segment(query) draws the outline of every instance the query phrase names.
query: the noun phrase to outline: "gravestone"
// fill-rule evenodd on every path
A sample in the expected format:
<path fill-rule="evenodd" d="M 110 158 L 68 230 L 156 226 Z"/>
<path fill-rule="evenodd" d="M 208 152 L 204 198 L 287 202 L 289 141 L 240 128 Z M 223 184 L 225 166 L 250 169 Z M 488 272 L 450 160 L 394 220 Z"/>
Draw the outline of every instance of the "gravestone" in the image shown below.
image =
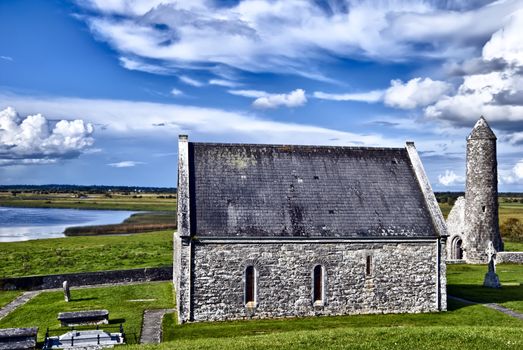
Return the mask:
<path fill-rule="evenodd" d="M 61 323 L 62 327 L 68 327 L 77 326 L 88 325 L 109 324 L 109 310 L 87 310 L 85 311 L 63 312 L 59 313 L 57 318 Z"/>
<path fill-rule="evenodd" d="M 70 290 L 69 286 L 68 281 L 64 281 L 63 284 L 64 296 L 65 302 L 69 302 L 71 298 L 70 297 Z"/>
<path fill-rule="evenodd" d="M 496 273 L 495 263 L 496 251 L 494 248 L 492 241 L 489 241 L 487 248 L 485 252 L 488 258 L 488 271 L 485 276 L 483 286 L 490 288 L 501 288 L 501 286 L 498 275 Z"/>
<path fill-rule="evenodd" d="M 35 349 L 37 343 L 36 342 L 37 338 L 38 328 L 34 327 L 32 328 L 14 328 L 0 329 L 0 350 L 11 350 L 16 349 L 20 350 L 31 349 Z"/>

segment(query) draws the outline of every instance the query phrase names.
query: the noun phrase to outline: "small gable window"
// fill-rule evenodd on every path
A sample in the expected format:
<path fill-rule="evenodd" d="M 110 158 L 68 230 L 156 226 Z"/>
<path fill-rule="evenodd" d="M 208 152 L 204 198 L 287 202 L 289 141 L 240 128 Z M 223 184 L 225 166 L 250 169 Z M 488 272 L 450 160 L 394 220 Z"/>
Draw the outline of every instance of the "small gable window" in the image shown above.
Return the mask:
<path fill-rule="evenodd" d="M 256 277 L 255 270 L 254 266 L 248 266 L 245 270 L 245 302 L 246 306 L 253 307 L 255 306 L 256 290 Z"/>
<path fill-rule="evenodd" d="M 366 258 L 366 266 L 365 270 L 366 276 L 370 276 L 372 272 L 372 257 L 371 255 L 367 255 Z"/>
<path fill-rule="evenodd" d="M 315 305 L 323 305 L 324 297 L 324 274 L 323 267 L 320 265 L 316 265 L 313 270 L 313 301 Z"/>

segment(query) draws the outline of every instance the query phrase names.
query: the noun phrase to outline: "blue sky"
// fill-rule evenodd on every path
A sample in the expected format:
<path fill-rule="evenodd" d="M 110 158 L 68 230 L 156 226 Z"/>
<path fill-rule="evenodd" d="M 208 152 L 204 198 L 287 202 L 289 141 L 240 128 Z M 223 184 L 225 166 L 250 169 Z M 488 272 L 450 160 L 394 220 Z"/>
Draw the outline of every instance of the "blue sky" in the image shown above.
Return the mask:
<path fill-rule="evenodd" d="M 485 116 L 497 135 L 500 191 L 523 191 L 523 36 L 523 1 L 450 0 L 440 1 L 402 0 L 386 1 L 326 0 L 160 1 L 131 0 L 25 1 L 0 1 L 0 105 L 0 179 L 3 184 L 45 184 L 50 183 L 159 186 L 176 187 L 177 135 L 183 133 L 196 141 L 402 147 L 407 140 L 415 142 L 435 191 L 463 190 L 465 170 L 465 138 L 480 115 Z"/>

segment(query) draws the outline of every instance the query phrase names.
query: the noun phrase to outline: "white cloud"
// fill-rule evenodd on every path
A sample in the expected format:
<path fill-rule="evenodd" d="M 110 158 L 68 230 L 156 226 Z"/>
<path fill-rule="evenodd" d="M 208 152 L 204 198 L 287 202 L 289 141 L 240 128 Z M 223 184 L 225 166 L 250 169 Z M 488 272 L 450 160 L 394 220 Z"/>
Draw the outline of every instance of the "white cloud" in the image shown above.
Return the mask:
<path fill-rule="evenodd" d="M 180 81 L 181 81 L 186 84 L 196 87 L 201 87 L 205 85 L 205 84 L 199 81 L 194 79 L 187 76 L 181 75 L 183 76 L 179 76 Z"/>
<path fill-rule="evenodd" d="M 438 101 L 425 109 L 425 116 L 435 120 L 442 120 L 458 126 L 471 125 L 481 114 L 496 125 L 512 133 L 523 131 L 523 80 L 522 72 L 523 66 L 523 43 L 521 33 L 523 29 L 523 9 L 502 18 L 500 27 L 490 38 L 483 47 L 482 56 L 476 59 L 476 67 L 479 63 L 484 66 L 482 70 L 464 76 L 463 81 L 454 95 L 444 96 Z M 514 142 L 518 142 L 520 135 L 515 134 L 506 136 Z"/>
<path fill-rule="evenodd" d="M 124 168 L 133 167 L 138 165 L 145 164 L 144 162 L 136 161 L 123 161 L 119 162 L 106 164 L 112 167 L 119 168 Z"/>
<path fill-rule="evenodd" d="M 521 159 L 509 170 L 508 171 L 500 169 L 499 174 L 499 178 L 501 183 L 504 184 L 523 184 L 523 159 Z"/>
<path fill-rule="evenodd" d="M 133 135 L 133 137 L 163 137 L 170 139 L 177 134 L 186 133 L 201 140 L 205 139 L 228 142 L 235 141 L 258 143 L 293 144 L 324 144 L 335 145 L 388 146 L 400 147 L 404 145 L 404 139 L 387 138 L 373 133 L 361 134 L 331 129 L 313 125 L 272 121 L 260 118 L 252 114 L 183 105 L 117 100 L 47 97 L 6 94 L 0 93 L 0 101 L 8 101 L 19 110 L 29 113 L 36 110 L 61 118 L 68 117 L 81 117 L 95 124 L 105 125 L 100 129 L 98 137 L 112 137 L 116 135 Z"/>
<path fill-rule="evenodd" d="M 229 6 L 221 6 L 209 1 L 117 1 L 86 0 L 81 2 L 94 9 L 86 18 L 92 32 L 99 38 L 106 41 L 124 56 L 163 61 L 175 67 L 192 64 L 201 69 L 223 65 L 254 72 L 269 71 L 304 75 L 313 78 L 326 78 L 314 70 L 311 58 L 335 56 L 342 57 L 368 57 L 380 60 L 409 60 L 417 57 L 466 59 L 477 52 L 481 44 L 510 20 L 510 15 L 522 6 L 520 0 L 497 1 L 487 4 L 483 1 L 462 2 L 452 1 L 399 0 L 393 1 L 367 1 L 355 0 L 319 2 L 296 0 L 275 1 L 267 0 L 245 0 Z"/>
<path fill-rule="evenodd" d="M 39 164 L 55 162 L 60 159 L 74 158 L 93 144 L 94 140 L 91 136 L 94 130 L 92 124 L 86 123 L 82 120 L 61 120 L 53 124 L 40 114 L 30 115 L 22 119 L 13 108 L 8 107 L 0 111 L 0 165 L 23 164 Z"/>
<path fill-rule="evenodd" d="M 220 79 L 212 79 L 207 82 L 211 85 L 215 85 L 224 87 L 233 88 L 243 85 L 240 83 L 228 80 Z"/>
<path fill-rule="evenodd" d="M 506 126 L 513 131 L 521 131 L 523 128 L 519 127 L 519 130 L 513 128 L 523 120 L 523 99 L 520 95 L 523 90 L 523 77 L 512 69 L 506 69 L 505 71 L 465 76 L 463 82 L 455 95 L 442 97 L 439 101 L 425 109 L 425 115 L 429 118 L 446 120 L 458 125 L 469 124 L 473 123 L 481 115 L 485 116 L 489 121 L 500 122 L 508 122 L 513 124 Z"/>
<path fill-rule="evenodd" d="M 366 92 L 337 94 L 316 91 L 313 95 L 315 98 L 336 101 L 355 101 L 372 103 L 383 102 L 387 105 L 395 108 L 410 109 L 426 106 L 436 101 L 452 89 L 452 86 L 446 82 L 434 80 L 427 78 L 422 79 L 418 77 L 410 80 L 404 84 L 401 80 L 392 80 L 390 87 L 384 90 L 374 90 Z"/>
<path fill-rule="evenodd" d="M 175 96 L 180 96 L 184 94 L 183 91 L 180 90 L 176 88 L 173 88 L 170 93 L 172 94 L 170 95 L 177 97 Z"/>
<path fill-rule="evenodd" d="M 258 98 L 270 95 L 267 92 L 258 90 L 228 90 L 229 93 L 235 95 L 245 97 L 254 98 Z"/>
<path fill-rule="evenodd" d="M 426 106 L 435 102 L 444 95 L 452 90 L 452 85 L 442 81 L 435 81 L 429 78 L 423 79 L 419 77 L 410 80 L 404 84 L 401 80 L 392 80 L 391 85 L 386 91 L 384 95 L 384 103 L 387 105 L 398 108 L 407 109 L 412 109 Z"/>
<path fill-rule="evenodd" d="M 307 100 L 304 89 L 296 89 L 286 94 L 276 94 L 258 90 L 231 90 L 227 91 L 231 94 L 251 98 L 255 98 L 252 104 L 255 108 L 266 109 L 275 108 L 283 106 L 288 107 L 298 107 L 306 104 Z"/>
<path fill-rule="evenodd" d="M 13 58 L 9 56 L 0 56 L 0 59 L 7 61 L 13 61 Z"/>
<path fill-rule="evenodd" d="M 438 175 L 438 181 L 441 185 L 446 186 L 452 186 L 461 184 L 465 183 L 465 178 L 466 177 L 457 175 L 454 171 L 448 170 L 447 169 L 443 175 Z"/>
<path fill-rule="evenodd" d="M 120 57 L 119 60 L 121 65 L 125 68 L 129 70 L 134 70 L 146 72 L 161 75 L 170 75 L 176 72 L 177 70 L 167 67 L 160 65 L 147 63 L 140 60 L 133 59 L 125 57 Z"/>
<path fill-rule="evenodd" d="M 378 102 L 382 100 L 384 92 L 383 90 L 373 90 L 373 91 L 357 93 L 352 93 L 338 94 L 328 93 L 317 91 L 312 95 L 316 98 L 320 99 L 338 101 L 349 101 L 370 102 L 368 103 L 374 102 Z"/>
<path fill-rule="evenodd" d="M 487 42 L 483 48 L 483 57 L 487 60 L 502 59 L 507 62 L 521 66 L 523 66 L 523 42 L 522 38 L 523 28 L 523 9 L 513 13 L 510 17 L 509 22 L 504 27 L 500 29 L 492 35 L 491 39 Z"/>
<path fill-rule="evenodd" d="M 304 89 L 296 89 L 287 94 L 269 94 L 265 96 L 258 97 L 253 103 L 254 107 L 263 109 L 276 108 L 281 106 L 290 107 L 296 107 L 303 106 L 307 101 Z"/>

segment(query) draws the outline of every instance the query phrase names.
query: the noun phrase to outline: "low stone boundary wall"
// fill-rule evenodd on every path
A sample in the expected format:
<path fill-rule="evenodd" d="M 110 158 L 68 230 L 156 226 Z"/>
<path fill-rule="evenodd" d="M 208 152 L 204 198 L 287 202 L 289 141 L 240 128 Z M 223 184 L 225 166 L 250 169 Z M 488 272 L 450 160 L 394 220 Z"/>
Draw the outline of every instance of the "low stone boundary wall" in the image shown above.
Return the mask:
<path fill-rule="evenodd" d="M 123 270 L 116 270 L 92 272 L 36 276 L 5 278 L 0 278 L 0 290 L 36 290 L 56 288 L 62 288 L 63 281 L 68 281 L 70 287 L 86 285 L 91 285 L 130 282 L 165 281 L 171 281 L 173 277 L 173 269 L 171 265 L 167 267 L 146 268 Z"/>
<path fill-rule="evenodd" d="M 498 252 L 496 255 L 496 262 L 499 263 L 508 263 L 523 264 L 523 252 Z"/>

